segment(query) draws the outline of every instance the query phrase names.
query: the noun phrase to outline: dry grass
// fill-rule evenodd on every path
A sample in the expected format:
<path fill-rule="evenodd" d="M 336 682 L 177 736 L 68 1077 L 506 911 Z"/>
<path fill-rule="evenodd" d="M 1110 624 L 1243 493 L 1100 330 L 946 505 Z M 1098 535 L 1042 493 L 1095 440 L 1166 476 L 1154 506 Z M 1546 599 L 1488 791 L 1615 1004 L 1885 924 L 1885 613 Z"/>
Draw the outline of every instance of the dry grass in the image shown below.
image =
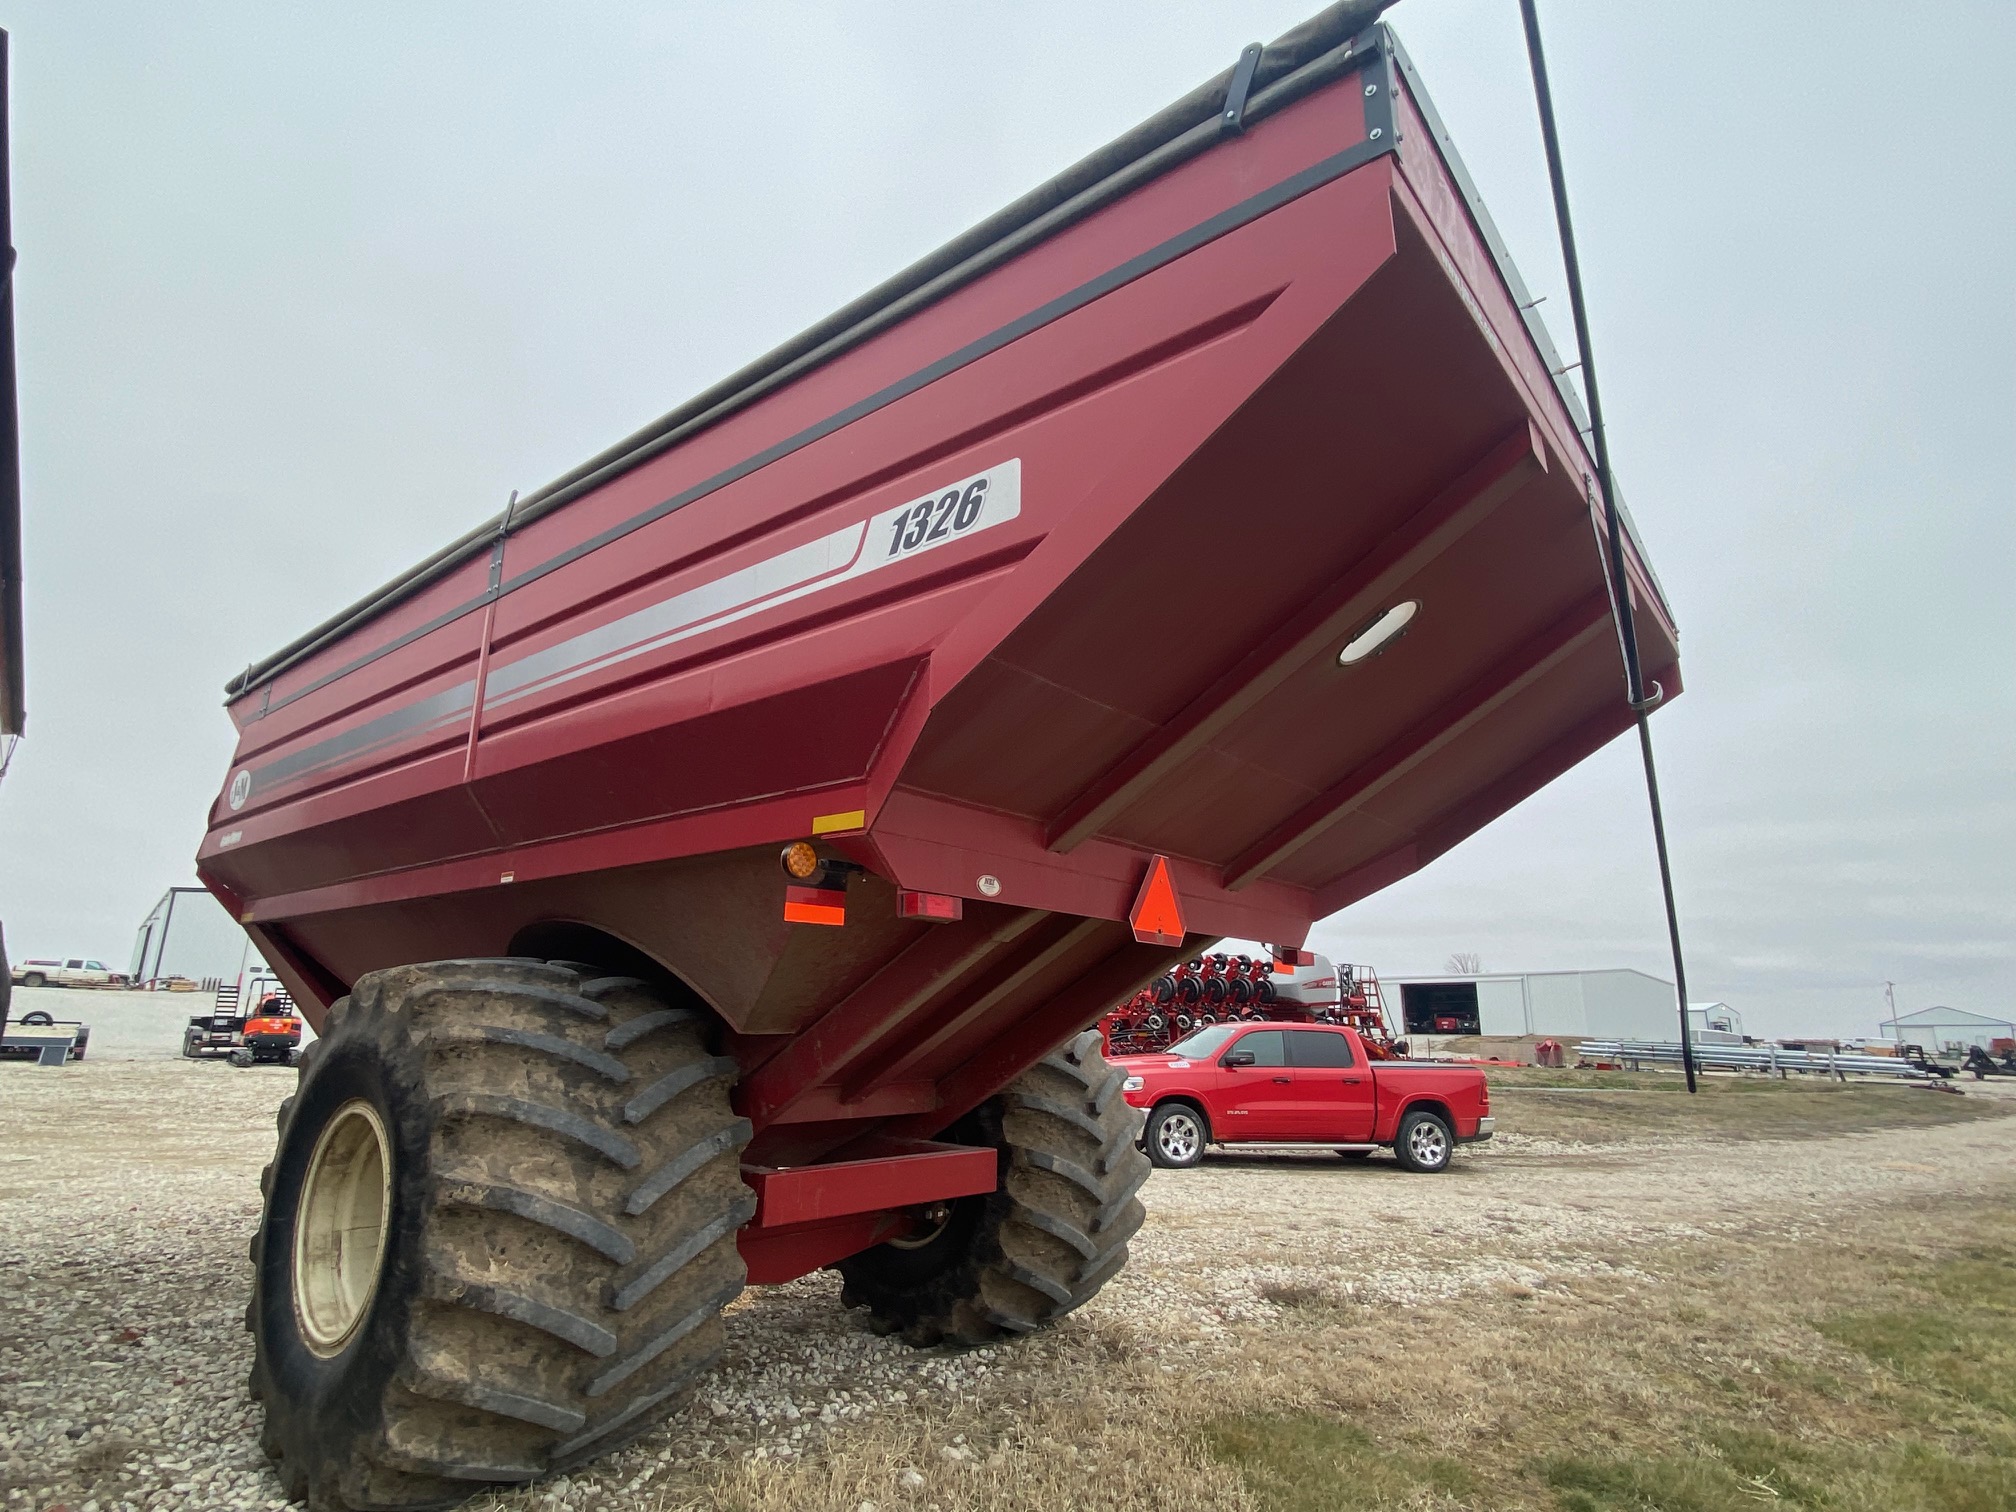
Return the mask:
<path fill-rule="evenodd" d="M 1216 1452 L 1239 1467 L 1257 1506 L 1270 1512 L 1403 1506 L 1690 1512 L 1778 1503 L 1871 1512 L 1921 1508 L 1965 1512 L 2016 1505 L 2016 1214 L 1931 1202 L 1823 1240 L 1790 1237 L 1752 1246 L 1694 1246 L 1636 1260 L 1656 1282 L 1560 1280 L 1523 1296 L 1513 1289 L 1434 1318 L 1396 1319 L 1332 1331 L 1304 1329 L 1250 1363 L 1241 1388 L 1265 1404 L 1217 1416 L 1203 1427 Z"/>
<path fill-rule="evenodd" d="M 1807 1139 L 1882 1129 L 1933 1126 L 2002 1115 L 2008 1109 L 1999 1099 L 1951 1094 L 1913 1083 L 1839 1082 L 1722 1076 L 1702 1078 L 1699 1093 L 1689 1096 L 1679 1075 L 1501 1069 L 1487 1073 L 1499 1131 L 1581 1144 L 1609 1144 L 1650 1139 Z"/>
<path fill-rule="evenodd" d="M 1451 1176 L 1416 1182 L 1389 1165 L 1222 1168 L 1158 1179 L 1142 1253 L 1179 1269 L 1229 1261 L 1213 1294 L 1151 1289 L 1155 1267 L 1141 1263 L 1113 1283 L 1127 1307 L 1098 1307 L 1016 1347 L 1017 1362 L 952 1398 L 913 1388 L 905 1407 L 834 1426 L 788 1460 L 741 1457 L 782 1440 L 685 1414 L 626 1455 L 577 1476 L 570 1503 L 663 1512 L 1023 1512 L 1127 1508 L 1262 1512 L 1401 1508 L 1525 1512 L 1692 1512 L 1782 1504 L 1847 1512 L 1985 1512 L 2016 1507 L 2016 1235 L 2005 1151 L 2016 1126 L 1920 1129 L 2016 1111 L 2010 1100 L 1909 1088 L 1716 1080 L 1690 1100 L 1674 1077 L 1494 1071 L 1494 1111 L 1508 1133 L 1630 1148 L 1586 1156 L 1468 1157 Z M 218 1234 L 200 1275 L 215 1293 L 238 1297 L 254 1175 L 269 1146 L 278 1080 L 173 1063 L 19 1079 L 0 1185 L 39 1200 L 17 1223 L 76 1209 L 128 1248 L 137 1184 L 199 1195 L 149 1221 L 210 1222 Z M 1485 1278 L 1453 1299 L 1402 1307 L 1366 1300 L 1362 1269 L 1402 1243 L 1421 1253 L 1516 1258 L 1519 1284 Z M 1854 1139 L 1816 1150 L 1734 1143 L 1894 1128 L 1900 1145 Z M 1842 1177 L 1781 1206 L 1786 1169 L 1802 1158 Z M 538 1484 L 471 1505 L 545 1512 L 557 1488 Z M 237 1435 L 239 1361 L 227 1397 L 186 1399 Z M 134 1363 L 128 1385 L 174 1398 L 181 1380 Z M 43 1253 L 83 1266 L 74 1231 L 51 1228 Z M 671 1460 L 700 1431 L 721 1441 L 713 1460 Z M 209 1316 L 154 1301 L 192 1333 Z M 235 1318 L 212 1336 L 242 1351 Z M 1591 1094 L 1530 1090 L 1548 1077 Z M 1352 1247 L 1351 1225 L 1383 1236 Z"/>
<path fill-rule="evenodd" d="M 741 1461 L 654 1504 L 666 1511 L 717 1507 L 735 1512 L 1011 1512 L 1071 1508 L 1237 1509 L 1241 1512 L 1349 1512 L 1353 1509 L 1473 1509 L 1477 1512 L 1705 1512 L 1779 1504 L 1854 1512 L 1981 1512 L 2016 1507 L 2016 1212 L 1937 1198 L 1864 1218 L 1850 1233 L 1792 1233 L 1742 1246 L 1718 1240 L 1630 1256 L 1638 1276 L 1563 1276 L 1434 1308 L 1382 1312 L 1306 1287 L 1279 1287 L 1281 1318 L 1219 1364 L 1172 1369 L 1083 1323 L 1033 1345 L 1056 1356 L 1040 1398 L 937 1404 L 851 1432 L 805 1463 Z"/>
<path fill-rule="evenodd" d="M 865 1503 L 885 1512 L 916 1508 L 920 1512 L 1055 1512 L 1059 1509 L 1124 1512 L 1147 1508 L 1179 1508 L 1207 1512 L 1250 1512 L 1253 1505 L 1236 1467 L 1221 1461 L 1190 1423 L 1181 1383 L 1127 1372 L 1100 1382 L 1084 1381 L 1069 1399 L 1031 1402 L 1010 1418 L 997 1409 L 983 1415 L 951 1414 L 936 1420 L 928 1409 L 907 1421 L 891 1423 L 802 1467 L 743 1460 L 716 1482 L 660 1504 L 672 1512 L 859 1512 Z"/>

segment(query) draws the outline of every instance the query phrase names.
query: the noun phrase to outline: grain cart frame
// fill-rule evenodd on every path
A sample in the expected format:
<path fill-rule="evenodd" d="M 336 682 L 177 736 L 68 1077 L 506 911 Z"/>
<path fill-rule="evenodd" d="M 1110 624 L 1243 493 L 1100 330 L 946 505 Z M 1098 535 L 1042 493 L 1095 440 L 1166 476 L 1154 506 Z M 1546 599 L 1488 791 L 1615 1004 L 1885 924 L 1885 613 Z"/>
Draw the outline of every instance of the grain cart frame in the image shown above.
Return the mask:
<path fill-rule="evenodd" d="M 1078 1306 L 1118 1269 L 1141 1216 L 1139 1126 L 1087 1025 L 1145 981 L 1231 935 L 1298 949 L 1312 922 L 1412 872 L 1631 726 L 1579 412 L 1528 299 L 1375 3 L 1334 7 L 791 344 L 529 498 L 247 673 L 226 690 L 240 741 L 198 858 L 201 878 L 246 926 L 316 1028 L 266 1181 L 251 1313 L 267 1445 L 289 1491 L 330 1507 L 418 1506 L 567 1467 L 643 1432 L 720 1349 L 719 1309 L 741 1288 L 835 1266 L 874 1326 L 922 1343 L 1020 1334 Z M 1651 673 L 1679 693 L 1674 624 L 1633 540 L 1628 575 Z M 1138 606 L 1208 593 L 1225 561 L 1266 552 L 1273 590 L 1174 618 Z"/>

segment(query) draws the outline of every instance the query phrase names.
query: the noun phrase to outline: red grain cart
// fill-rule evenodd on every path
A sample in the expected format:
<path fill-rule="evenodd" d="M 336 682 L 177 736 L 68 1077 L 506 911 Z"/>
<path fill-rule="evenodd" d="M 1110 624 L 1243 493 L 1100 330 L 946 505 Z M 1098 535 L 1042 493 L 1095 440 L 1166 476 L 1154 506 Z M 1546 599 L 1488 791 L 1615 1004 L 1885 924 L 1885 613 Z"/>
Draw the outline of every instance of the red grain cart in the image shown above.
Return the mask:
<path fill-rule="evenodd" d="M 273 962 L 318 1032 L 285 1115 L 255 1254 L 256 1385 L 283 1483 L 329 1507 L 414 1506 L 578 1463 L 642 1431 L 716 1355 L 721 1307 L 743 1287 L 838 1265 L 846 1302 L 918 1344 L 1023 1333 L 1080 1305 L 1124 1264 L 1146 1170 L 1137 1121 L 1087 1025 L 1146 981 L 1229 935 L 1299 946 L 1311 922 L 1413 872 L 1630 724 L 1576 404 L 1481 207 L 1396 43 L 1364 3 L 1329 11 L 786 347 L 540 491 L 229 685 L 239 744 L 200 851 L 200 872 Z M 1651 673 L 1676 694 L 1674 627 L 1634 543 L 1629 566 Z M 1267 559 L 1267 594 L 1217 593 L 1226 561 Z M 1208 616 L 1143 611 L 1209 596 Z"/>

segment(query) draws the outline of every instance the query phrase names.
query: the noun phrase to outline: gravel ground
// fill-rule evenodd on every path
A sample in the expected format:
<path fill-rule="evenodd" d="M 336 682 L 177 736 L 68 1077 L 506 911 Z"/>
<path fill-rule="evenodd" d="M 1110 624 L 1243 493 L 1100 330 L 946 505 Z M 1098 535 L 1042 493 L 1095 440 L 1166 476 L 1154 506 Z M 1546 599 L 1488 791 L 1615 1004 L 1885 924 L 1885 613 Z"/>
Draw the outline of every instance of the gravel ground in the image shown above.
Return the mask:
<path fill-rule="evenodd" d="M 839 1309 L 837 1279 L 824 1275 L 745 1295 L 729 1312 L 729 1357 L 686 1408 L 636 1445 L 574 1477 L 497 1498 L 511 1509 L 601 1505 L 662 1486 L 692 1486 L 695 1470 L 728 1458 L 817 1456 L 826 1437 L 918 1402 L 1029 1400 L 1115 1342 L 1172 1370 L 1195 1368 L 1251 1326 L 1310 1294 L 1432 1309 L 1479 1289 L 1531 1287 L 1592 1270 L 1630 1278 L 1632 1250 L 1655 1242 L 1837 1225 L 1859 1207 L 1934 1194 L 2005 1196 L 2016 1173 L 2016 1120 L 2001 1119 L 1813 1140 L 1564 1147 L 1511 1134 L 1465 1153 L 1445 1177 L 1411 1177 L 1384 1157 L 1352 1166 L 1324 1156 L 1218 1157 L 1198 1171 L 1156 1174 L 1146 1194 L 1151 1215 L 1126 1272 L 1073 1320 L 1033 1342 L 961 1353 L 916 1351 L 873 1335 Z M 256 1445 L 254 1413 L 243 1386 L 251 1349 L 242 1325 L 258 1168 L 270 1155 L 274 1110 L 294 1083 L 291 1071 L 154 1058 L 63 1067 L 0 1066 L 0 1481 L 8 1510 L 282 1507 Z M 1989 1083 L 1968 1093 L 2016 1102 L 2016 1087 Z M 985 1452 L 955 1440 L 937 1451 L 951 1458 Z"/>

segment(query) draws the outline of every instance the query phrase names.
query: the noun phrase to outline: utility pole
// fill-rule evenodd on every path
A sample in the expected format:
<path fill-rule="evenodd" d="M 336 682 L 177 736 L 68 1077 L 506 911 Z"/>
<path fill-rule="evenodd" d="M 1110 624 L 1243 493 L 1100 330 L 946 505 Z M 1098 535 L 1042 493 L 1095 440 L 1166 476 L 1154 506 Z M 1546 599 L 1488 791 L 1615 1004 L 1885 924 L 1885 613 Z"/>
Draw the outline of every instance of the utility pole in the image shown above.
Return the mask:
<path fill-rule="evenodd" d="M 1618 499 L 1610 457 L 1558 135 L 1535 0 L 1519 0 L 1552 191 L 1594 453 L 1607 529 L 1608 576 L 1624 664 L 1627 701 L 1637 728 L 1675 979 L 1681 1059 L 1689 1094 L 1698 1090 L 1680 928 L 1648 716 L 1664 695 L 1655 683 L 1648 697 L 1641 667 L 1631 594 L 1623 548 Z"/>

